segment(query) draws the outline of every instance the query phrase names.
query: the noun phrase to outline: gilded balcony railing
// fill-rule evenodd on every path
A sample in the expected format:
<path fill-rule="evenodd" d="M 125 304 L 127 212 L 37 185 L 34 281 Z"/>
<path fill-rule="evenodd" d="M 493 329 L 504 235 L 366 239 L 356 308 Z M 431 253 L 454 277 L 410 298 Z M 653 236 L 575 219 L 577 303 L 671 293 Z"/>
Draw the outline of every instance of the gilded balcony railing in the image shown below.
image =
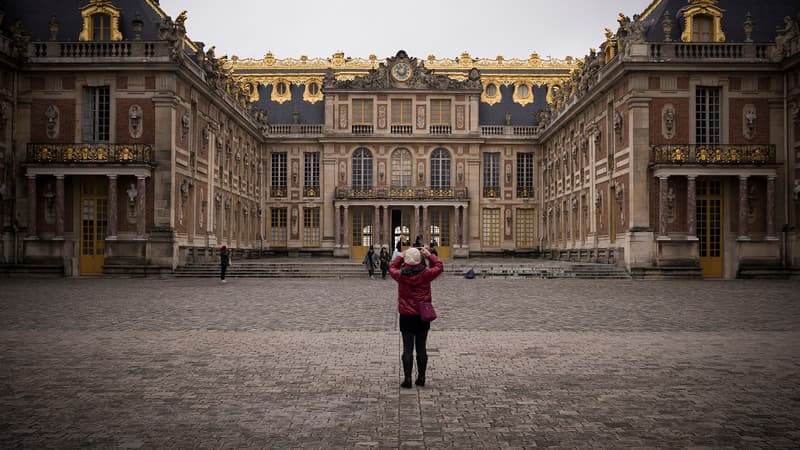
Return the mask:
<path fill-rule="evenodd" d="M 318 186 L 304 186 L 303 191 L 303 196 L 306 197 L 319 197 L 320 195 L 320 187 Z"/>
<path fill-rule="evenodd" d="M 401 199 L 422 200 L 469 200 L 468 191 L 466 187 L 448 187 L 444 188 L 432 187 L 384 186 L 379 187 L 369 186 L 344 186 L 342 187 L 337 187 L 335 193 L 335 199 L 340 200 L 377 199 L 393 199 L 397 200 Z"/>
<path fill-rule="evenodd" d="M 95 164 L 99 163 L 134 164 L 153 164 L 155 160 L 151 145 L 145 144 L 117 144 L 95 143 L 70 143 L 54 144 L 30 143 L 27 147 L 27 163 L 59 163 L 82 164 L 90 163 Z"/>
<path fill-rule="evenodd" d="M 282 198 L 287 197 L 287 188 L 284 186 L 271 186 L 270 189 L 270 196 L 273 197 L 278 198 Z"/>
<path fill-rule="evenodd" d="M 715 165 L 748 164 L 774 164 L 776 160 L 776 152 L 775 145 L 767 144 L 741 145 L 733 145 L 679 144 L 677 145 L 653 145 L 651 153 L 651 162 L 655 164 L 692 164 Z"/>

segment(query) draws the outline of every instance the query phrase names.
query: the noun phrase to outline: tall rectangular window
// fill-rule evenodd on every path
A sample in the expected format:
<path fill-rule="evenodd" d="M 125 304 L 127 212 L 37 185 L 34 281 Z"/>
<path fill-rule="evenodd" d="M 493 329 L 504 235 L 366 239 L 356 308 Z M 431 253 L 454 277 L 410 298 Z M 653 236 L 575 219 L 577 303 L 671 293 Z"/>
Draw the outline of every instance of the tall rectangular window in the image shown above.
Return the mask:
<path fill-rule="evenodd" d="M 430 125 L 451 125 L 450 110 L 450 100 L 442 99 L 434 99 L 430 101 L 431 112 L 430 110 Z"/>
<path fill-rule="evenodd" d="M 271 243 L 273 246 L 284 247 L 287 245 L 287 208 L 271 208 Z"/>
<path fill-rule="evenodd" d="M 84 87 L 84 103 L 83 122 L 82 126 L 83 132 L 83 140 L 86 142 L 108 142 L 110 138 L 110 86 Z"/>
<path fill-rule="evenodd" d="M 271 191 L 273 197 L 286 197 L 287 193 L 287 154 L 284 152 L 279 152 L 277 153 L 272 153 L 271 158 Z"/>
<path fill-rule="evenodd" d="M 721 116 L 720 109 L 721 88 L 717 87 L 710 87 L 698 86 L 696 89 L 695 122 L 696 126 L 696 144 L 715 145 L 720 143 Z"/>
<path fill-rule="evenodd" d="M 303 208 L 303 245 L 306 247 L 319 247 L 320 243 L 320 210 L 317 206 L 313 208 Z"/>
<path fill-rule="evenodd" d="M 372 99 L 352 99 L 352 123 L 355 125 L 369 125 L 373 124 L 373 104 Z"/>
<path fill-rule="evenodd" d="M 523 248 L 528 249 L 536 247 L 536 236 L 535 232 L 536 220 L 535 210 L 532 208 L 521 208 L 516 210 L 516 235 L 515 239 L 517 248 Z"/>
<path fill-rule="evenodd" d="M 482 209 L 482 226 L 481 228 L 482 246 L 488 248 L 496 248 L 500 246 L 500 235 L 501 231 L 500 222 L 500 208 L 487 209 Z"/>
<path fill-rule="evenodd" d="M 304 196 L 316 197 L 320 195 L 320 152 L 308 152 L 304 154 Z"/>
<path fill-rule="evenodd" d="M 499 196 L 500 163 L 500 153 L 483 153 L 483 182 L 484 196 L 489 197 L 495 197 Z"/>
<path fill-rule="evenodd" d="M 391 107 L 392 125 L 412 125 L 412 114 L 411 110 L 412 106 L 412 101 L 409 99 L 393 99 L 391 102 Z"/>
<path fill-rule="evenodd" d="M 91 16 L 92 24 L 92 41 L 110 41 L 111 27 L 111 15 L 99 13 Z"/>
<path fill-rule="evenodd" d="M 534 157 L 533 153 L 517 153 L 517 197 L 524 198 L 529 198 L 534 196 Z"/>

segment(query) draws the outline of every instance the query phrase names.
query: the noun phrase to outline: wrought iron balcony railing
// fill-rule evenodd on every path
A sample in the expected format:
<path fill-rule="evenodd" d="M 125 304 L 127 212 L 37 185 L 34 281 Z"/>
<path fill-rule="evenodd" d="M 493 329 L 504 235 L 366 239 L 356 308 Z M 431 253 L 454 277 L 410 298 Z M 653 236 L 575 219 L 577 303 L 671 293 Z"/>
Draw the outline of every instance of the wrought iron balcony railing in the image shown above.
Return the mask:
<path fill-rule="evenodd" d="M 680 144 L 676 145 L 652 145 L 652 164 L 700 164 L 704 165 L 759 164 L 774 164 L 776 160 L 776 152 L 775 145 L 767 144 L 745 145 L 717 145 L 695 144 Z"/>
<path fill-rule="evenodd" d="M 401 199 L 424 200 L 469 200 L 468 191 L 466 187 L 449 187 L 445 188 L 431 187 L 383 186 L 379 187 L 369 186 L 348 186 L 346 187 L 337 187 L 335 193 L 335 198 L 339 200 L 380 199 Z"/>
<path fill-rule="evenodd" d="M 535 197 L 535 191 L 533 187 L 517 187 L 517 197 L 520 198 L 531 198 Z"/>
<path fill-rule="evenodd" d="M 96 164 L 107 164 L 111 163 L 120 164 L 154 164 L 155 158 L 151 146 L 147 144 L 117 144 L 95 143 L 71 143 L 53 144 L 31 143 L 27 145 L 27 163 L 54 163 L 85 164 L 89 163 Z"/>
<path fill-rule="evenodd" d="M 283 198 L 287 197 L 287 188 L 284 186 L 271 186 L 270 189 L 270 196 L 272 197 L 279 198 Z"/>

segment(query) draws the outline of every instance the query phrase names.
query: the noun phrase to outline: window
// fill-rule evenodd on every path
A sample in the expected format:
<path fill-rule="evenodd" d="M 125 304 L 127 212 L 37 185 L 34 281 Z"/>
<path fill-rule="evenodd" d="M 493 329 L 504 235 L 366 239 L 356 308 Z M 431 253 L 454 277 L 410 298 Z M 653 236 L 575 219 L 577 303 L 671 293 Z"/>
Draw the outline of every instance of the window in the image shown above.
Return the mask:
<path fill-rule="evenodd" d="M 431 104 L 430 121 L 431 125 L 451 125 L 450 116 L 450 100 L 431 100 Z"/>
<path fill-rule="evenodd" d="M 111 41 L 111 15 L 99 13 L 92 15 L 92 41 Z"/>
<path fill-rule="evenodd" d="M 352 159 L 352 180 L 353 188 L 371 188 L 373 185 L 372 154 L 367 148 L 358 148 L 354 153 Z"/>
<path fill-rule="evenodd" d="M 282 247 L 287 245 L 287 208 L 271 208 L 271 245 Z"/>
<path fill-rule="evenodd" d="M 500 208 L 496 209 L 483 209 L 482 214 L 482 246 L 488 248 L 500 246 Z"/>
<path fill-rule="evenodd" d="M 720 105 L 721 89 L 718 87 L 708 87 L 698 86 L 696 92 L 695 118 L 696 128 L 696 144 L 715 145 L 720 143 L 720 131 L 721 125 L 720 120 Z"/>
<path fill-rule="evenodd" d="M 391 106 L 392 124 L 397 125 L 412 125 L 412 112 L 411 114 L 412 102 L 410 99 L 395 99 L 391 101 Z"/>
<path fill-rule="evenodd" d="M 354 99 L 352 102 L 352 121 L 354 125 L 370 125 L 373 123 L 372 112 L 373 108 L 371 99 Z"/>
<path fill-rule="evenodd" d="M 308 152 L 304 154 L 304 196 L 311 197 L 318 197 L 320 194 L 320 152 Z"/>
<path fill-rule="evenodd" d="M 702 14 L 697 14 L 692 17 L 692 42 L 713 42 L 713 19 L 711 16 Z"/>
<path fill-rule="evenodd" d="M 315 207 L 316 208 L 303 208 L 303 220 L 304 224 L 303 231 L 303 245 L 306 247 L 318 247 L 320 244 L 320 209 Z"/>
<path fill-rule="evenodd" d="M 443 148 L 438 148 L 433 150 L 431 157 L 431 189 L 449 189 L 451 185 L 451 157 L 449 151 Z"/>
<path fill-rule="evenodd" d="M 354 246 L 369 246 L 373 245 L 372 226 L 372 208 L 355 208 L 352 212 L 352 242 Z"/>
<path fill-rule="evenodd" d="M 521 198 L 528 198 L 533 197 L 534 189 L 534 160 L 533 153 L 517 153 L 517 196 Z"/>
<path fill-rule="evenodd" d="M 277 153 L 272 153 L 271 160 L 271 188 L 273 197 L 287 197 L 287 154 L 284 152 L 279 152 Z"/>
<path fill-rule="evenodd" d="M 100 86 L 96 87 L 86 87 L 84 91 L 83 135 L 83 140 L 87 142 L 108 142 L 110 138 L 110 88 L 107 86 Z"/>
<path fill-rule="evenodd" d="M 391 162 L 391 186 L 398 187 L 409 187 L 413 185 L 412 170 L 412 156 L 409 150 L 404 148 L 399 148 L 392 153 Z"/>
<path fill-rule="evenodd" d="M 282 82 L 279 82 L 276 86 L 276 90 L 278 94 L 282 96 L 286 94 L 287 92 L 287 87 L 286 83 Z"/>
<path fill-rule="evenodd" d="M 535 210 L 531 208 L 516 209 L 516 217 L 517 221 L 516 226 L 516 247 L 528 249 L 535 248 L 536 244 L 535 228 L 536 220 Z"/>
<path fill-rule="evenodd" d="M 497 94 L 497 86 L 494 84 L 487 84 L 485 92 L 487 97 L 494 98 Z"/>
<path fill-rule="evenodd" d="M 483 158 L 483 174 L 484 196 L 489 197 L 495 197 L 499 196 L 500 158 L 500 153 L 484 153 Z"/>

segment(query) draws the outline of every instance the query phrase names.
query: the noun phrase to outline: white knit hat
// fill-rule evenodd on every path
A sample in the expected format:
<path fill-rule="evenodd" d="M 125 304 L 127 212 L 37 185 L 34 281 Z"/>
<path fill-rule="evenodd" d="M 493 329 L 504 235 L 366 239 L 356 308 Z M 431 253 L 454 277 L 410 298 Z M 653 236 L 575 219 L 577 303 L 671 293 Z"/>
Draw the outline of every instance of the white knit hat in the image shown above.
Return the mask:
<path fill-rule="evenodd" d="M 421 255 L 420 251 L 416 248 L 412 247 L 413 248 L 408 248 L 405 252 L 404 257 L 404 261 L 406 265 L 416 265 L 420 264 L 421 260 Z"/>

